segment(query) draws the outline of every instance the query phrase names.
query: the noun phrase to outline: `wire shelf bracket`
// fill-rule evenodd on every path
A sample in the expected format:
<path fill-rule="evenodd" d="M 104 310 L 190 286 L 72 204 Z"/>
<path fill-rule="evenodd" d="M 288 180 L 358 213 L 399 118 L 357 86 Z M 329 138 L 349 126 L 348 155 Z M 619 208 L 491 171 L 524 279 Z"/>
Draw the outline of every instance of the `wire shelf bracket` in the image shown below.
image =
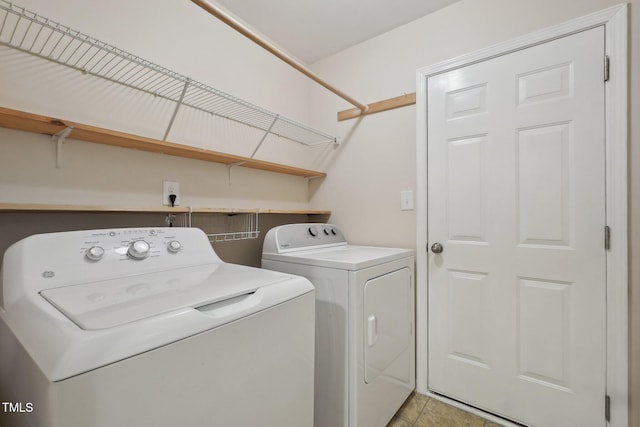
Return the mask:
<path fill-rule="evenodd" d="M 137 56 L 25 9 L 5 0 L 0 0 L 0 44 L 71 68 L 86 74 L 94 76 L 171 101 L 177 104 L 165 135 L 166 140 L 179 108 L 184 106 L 212 114 L 263 131 L 268 135 L 272 135 L 309 146 L 328 143 L 339 144 L 338 138 L 267 110 Z"/>

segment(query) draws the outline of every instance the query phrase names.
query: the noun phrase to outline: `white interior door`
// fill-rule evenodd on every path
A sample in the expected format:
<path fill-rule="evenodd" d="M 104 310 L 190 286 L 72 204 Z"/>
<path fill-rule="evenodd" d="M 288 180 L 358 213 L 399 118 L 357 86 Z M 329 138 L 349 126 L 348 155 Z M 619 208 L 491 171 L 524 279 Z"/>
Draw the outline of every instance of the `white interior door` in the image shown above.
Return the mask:
<path fill-rule="evenodd" d="M 599 27 L 428 78 L 428 242 L 442 244 L 442 253 L 428 253 L 428 389 L 531 426 L 604 426 L 606 331 L 605 187 L 604 28 Z"/>

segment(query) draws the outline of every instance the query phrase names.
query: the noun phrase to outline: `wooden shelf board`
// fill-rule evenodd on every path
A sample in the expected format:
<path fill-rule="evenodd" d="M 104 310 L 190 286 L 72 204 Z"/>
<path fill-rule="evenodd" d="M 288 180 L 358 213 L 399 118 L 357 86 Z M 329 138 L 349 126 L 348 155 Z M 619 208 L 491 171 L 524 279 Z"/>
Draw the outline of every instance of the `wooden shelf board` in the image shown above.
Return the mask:
<path fill-rule="evenodd" d="M 181 206 L 175 207 L 144 207 L 122 206 L 90 205 L 67 205 L 23 203 L 0 203 L 0 212 L 66 212 L 89 213 L 94 212 L 109 213 L 170 213 L 181 214 L 188 213 L 190 208 Z M 320 210 L 295 210 L 263 209 L 216 208 L 191 208 L 191 212 L 194 213 L 253 213 L 257 212 L 261 214 L 290 214 L 313 215 L 330 215 L 332 211 Z"/>
<path fill-rule="evenodd" d="M 193 208 L 191 213 L 255 213 L 257 212 L 261 214 L 290 214 L 313 215 L 330 215 L 332 211 L 322 210 L 305 210 L 259 209 L 249 209 L 227 208 Z"/>
<path fill-rule="evenodd" d="M 365 111 L 355 108 L 338 112 L 337 119 L 338 121 L 342 121 L 377 113 L 414 104 L 416 103 L 416 93 L 411 93 L 369 104 L 367 110 Z"/>
<path fill-rule="evenodd" d="M 322 172 L 299 168 L 200 148 L 169 142 L 73 122 L 0 107 L 0 127 L 8 128 L 42 134 L 53 135 L 69 127 L 73 128 L 67 138 L 120 147 L 170 155 L 180 157 L 238 166 L 305 177 L 323 177 L 327 175 Z"/>
<path fill-rule="evenodd" d="M 189 209 L 186 207 L 143 207 L 121 206 L 93 205 L 78 205 L 56 204 L 13 203 L 0 203 L 0 211 L 5 212 L 15 211 L 16 212 L 112 212 L 135 213 L 188 213 Z"/>

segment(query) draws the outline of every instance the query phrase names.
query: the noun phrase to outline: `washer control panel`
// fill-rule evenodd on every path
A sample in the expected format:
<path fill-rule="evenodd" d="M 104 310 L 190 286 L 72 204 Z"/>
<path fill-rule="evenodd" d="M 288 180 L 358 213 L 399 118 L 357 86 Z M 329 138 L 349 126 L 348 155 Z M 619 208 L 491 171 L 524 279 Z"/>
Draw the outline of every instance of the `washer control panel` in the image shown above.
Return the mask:
<path fill-rule="evenodd" d="M 131 228 L 75 231 L 34 235 L 15 243 L 19 252 L 15 252 L 24 266 L 23 271 L 27 272 L 35 287 L 42 289 L 73 283 L 85 283 L 96 280 L 169 270 L 179 268 L 222 262 L 213 249 L 206 234 L 201 229 L 181 227 L 161 227 L 157 228 Z"/>
<path fill-rule="evenodd" d="M 161 228 L 159 229 L 126 229 L 108 230 L 92 232 L 89 238 L 84 240 L 81 245 L 80 250 L 88 261 L 97 262 L 103 260 L 107 251 L 117 254 L 119 259 L 127 259 L 137 261 L 143 261 L 150 257 L 157 257 L 165 255 L 178 255 L 185 251 L 180 239 L 172 229 Z"/>

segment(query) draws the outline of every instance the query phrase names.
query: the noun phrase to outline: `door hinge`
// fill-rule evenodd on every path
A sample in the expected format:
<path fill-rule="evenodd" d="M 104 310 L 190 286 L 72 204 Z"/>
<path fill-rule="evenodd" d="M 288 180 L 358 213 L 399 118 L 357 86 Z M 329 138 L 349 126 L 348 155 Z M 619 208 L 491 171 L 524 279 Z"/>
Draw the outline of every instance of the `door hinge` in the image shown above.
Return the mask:
<path fill-rule="evenodd" d="M 605 419 L 606 421 L 610 421 L 611 415 L 611 400 L 609 395 L 605 395 Z"/>
<path fill-rule="evenodd" d="M 609 81 L 610 72 L 610 61 L 609 56 L 605 56 L 604 61 L 604 80 L 605 82 Z"/>
<path fill-rule="evenodd" d="M 609 226 L 605 226 L 604 231 L 604 244 L 605 250 L 609 250 L 610 248 L 610 228 Z"/>

